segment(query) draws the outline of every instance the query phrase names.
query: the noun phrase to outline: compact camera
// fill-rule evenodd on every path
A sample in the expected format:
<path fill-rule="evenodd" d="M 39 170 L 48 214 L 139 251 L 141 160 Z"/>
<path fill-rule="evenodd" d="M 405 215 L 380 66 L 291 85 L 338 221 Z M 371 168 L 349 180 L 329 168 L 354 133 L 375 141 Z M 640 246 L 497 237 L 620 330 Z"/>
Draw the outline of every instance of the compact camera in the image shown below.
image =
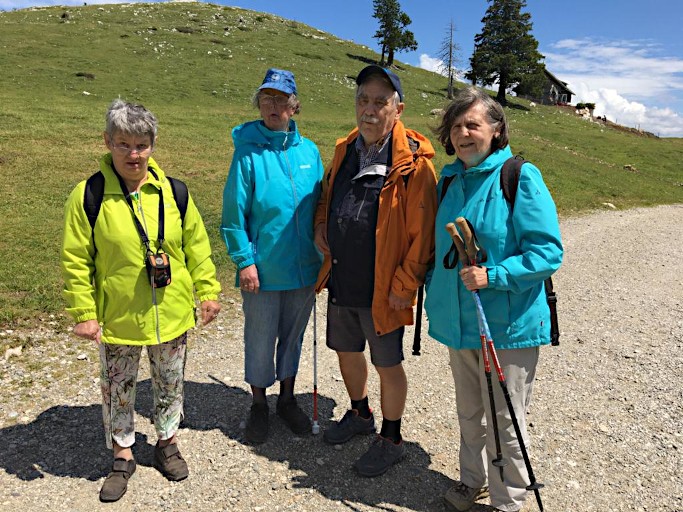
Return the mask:
<path fill-rule="evenodd" d="M 155 254 L 150 251 L 148 251 L 145 261 L 148 277 L 150 282 L 154 288 L 161 288 L 167 286 L 171 283 L 171 269 L 168 255 L 160 251 Z"/>

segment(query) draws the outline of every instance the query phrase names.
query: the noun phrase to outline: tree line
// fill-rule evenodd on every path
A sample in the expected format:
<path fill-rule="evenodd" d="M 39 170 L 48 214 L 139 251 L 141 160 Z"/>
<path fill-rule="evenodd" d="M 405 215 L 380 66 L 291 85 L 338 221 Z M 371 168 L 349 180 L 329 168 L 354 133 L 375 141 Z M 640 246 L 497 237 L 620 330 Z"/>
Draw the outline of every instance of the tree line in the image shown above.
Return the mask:
<path fill-rule="evenodd" d="M 475 36 L 473 53 L 469 60 L 469 70 L 463 75 L 475 85 L 489 86 L 498 83 L 497 102 L 506 105 L 506 91 L 511 90 L 520 95 L 540 97 L 545 80 L 543 56 L 538 50 L 538 42 L 532 34 L 531 14 L 522 11 L 526 6 L 526 0 L 487 0 L 489 6 L 482 20 L 482 31 Z M 380 65 L 388 67 L 393 65 L 395 52 L 416 50 L 418 46 L 413 33 L 407 28 L 412 22 L 408 14 L 402 11 L 398 0 L 373 0 L 373 17 L 378 20 L 379 27 L 374 36 L 382 49 Z M 461 48 L 455 41 L 455 24 L 451 19 L 437 56 L 441 62 L 441 71 L 448 79 L 448 99 L 453 97 L 453 83 L 456 78 L 458 57 Z"/>

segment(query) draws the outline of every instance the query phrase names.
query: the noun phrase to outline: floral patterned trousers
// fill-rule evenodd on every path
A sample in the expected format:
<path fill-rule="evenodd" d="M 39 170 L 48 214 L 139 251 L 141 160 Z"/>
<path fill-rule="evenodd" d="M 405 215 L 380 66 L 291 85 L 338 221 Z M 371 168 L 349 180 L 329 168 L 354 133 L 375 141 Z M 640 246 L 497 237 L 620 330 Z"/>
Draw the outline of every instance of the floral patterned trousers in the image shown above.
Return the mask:
<path fill-rule="evenodd" d="M 120 345 L 101 343 L 100 348 L 100 382 L 103 399 L 103 418 L 107 448 L 112 449 L 114 441 L 118 446 L 126 448 L 132 446 L 135 441 L 134 416 L 137 378 L 142 346 Z M 176 432 L 183 415 L 183 395 L 187 332 L 172 340 L 158 345 L 147 345 L 154 402 L 153 420 L 158 437 L 162 440 L 170 439 Z"/>

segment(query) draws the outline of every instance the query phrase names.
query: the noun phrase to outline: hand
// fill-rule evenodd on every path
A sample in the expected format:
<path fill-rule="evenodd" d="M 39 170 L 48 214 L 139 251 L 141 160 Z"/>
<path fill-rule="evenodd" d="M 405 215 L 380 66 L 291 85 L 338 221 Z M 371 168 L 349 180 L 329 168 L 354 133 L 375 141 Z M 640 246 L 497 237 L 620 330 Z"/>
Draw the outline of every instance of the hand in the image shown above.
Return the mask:
<path fill-rule="evenodd" d="M 73 331 L 77 336 L 94 341 L 98 346 L 101 342 L 101 327 L 96 319 L 93 319 L 78 323 L 74 326 Z"/>
<path fill-rule="evenodd" d="M 253 264 L 244 268 L 239 271 L 239 281 L 241 290 L 245 292 L 258 293 L 260 285 L 259 281 L 257 268 L 255 264 Z"/>
<path fill-rule="evenodd" d="M 317 225 L 315 229 L 314 242 L 317 247 L 323 255 L 330 255 L 329 245 L 327 239 L 326 227 L 324 223 L 322 223 Z"/>
<path fill-rule="evenodd" d="M 200 306 L 201 314 L 202 325 L 205 326 L 216 318 L 221 309 L 220 305 L 217 301 L 211 300 L 202 301 Z"/>
<path fill-rule="evenodd" d="M 405 299 L 400 297 L 392 292 L 390 292 L 389 297 L 389 304 L 391 309 L 396 310 L 400 310 L 407 309 L 412 307 L 412 299 Z"/>
<path fill-rule="evenodd" d="M 470 291 L 480 290 L 488 287 L 488 276 L 486 267 L 476 266 L 466 266 L 460 272 L 460 276 L 466 288 Z"/>

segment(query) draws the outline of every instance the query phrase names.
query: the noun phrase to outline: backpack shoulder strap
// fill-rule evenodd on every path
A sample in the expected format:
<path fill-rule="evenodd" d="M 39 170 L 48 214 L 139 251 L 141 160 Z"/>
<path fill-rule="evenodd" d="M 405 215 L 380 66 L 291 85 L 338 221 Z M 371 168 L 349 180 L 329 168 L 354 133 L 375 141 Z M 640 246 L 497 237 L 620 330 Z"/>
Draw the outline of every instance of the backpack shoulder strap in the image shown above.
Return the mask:
<path fill-rule="evenodd" d="M 168 177 L 176 204 L 180 212 L 181 222 L 183 224 L 188 205 L 189 198 L 189 194 L 188 189 L 186 185 L 183 181 L 174 178 Z"/>
<path fill-rule="evenodd" d="M 503 195 L 510 205 L 512 211 L 513 210 L 522 166 L 526 161 L 520 156 L 519 155 L 507 159 L 503 165 L 500 176 L 500 183 Z"/>
<path fill-rule="evenodd" d="M 99 213 L 104 193 L 104 176 L 100 170 L 89 177 L 86 182 L 83 205 L 92 230 L 93 230 Z"/>
<path fill-rule="evenodd" d="M 442 183 L 442 187 L 439 199 L 439 204 L 442 202 L 451 183 L 455 177 L 457 175 L 454 175 L 445 177 L 444 178 Z"/>

